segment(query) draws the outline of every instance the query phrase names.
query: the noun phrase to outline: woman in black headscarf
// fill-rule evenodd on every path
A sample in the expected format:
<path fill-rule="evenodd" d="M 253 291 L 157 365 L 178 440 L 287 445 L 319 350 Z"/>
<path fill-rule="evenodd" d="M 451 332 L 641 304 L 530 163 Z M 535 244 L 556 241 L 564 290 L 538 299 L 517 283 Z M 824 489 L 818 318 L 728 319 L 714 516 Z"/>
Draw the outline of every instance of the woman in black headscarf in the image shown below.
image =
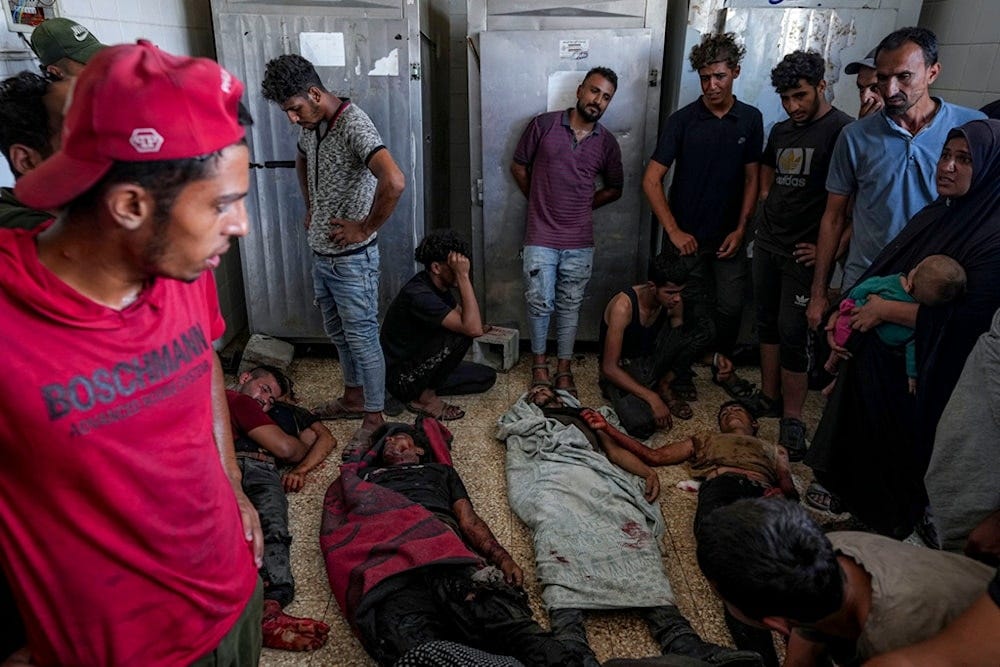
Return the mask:
<path fill-rule="evenodd" d="M 974 120 L 950 132 L 938 164 L 937 179 L 940 198 L 916 214 L 859 279 L 907 272 L 928 255 L 945 254 L 960 262 L 967 274 L 966 296 L 942 307 L 919 306 L 916 317 L 917 395 L 909 395 L 903 349 L 888 347 L 869 329 L 876 323 L 867 317 L 865 333 L 856 332 L 851 338 L 852 357 L 841 365 L 840 374 L 805 461 L 813 469 L 818 480 L 841 499 L 843 506 L 872 528 L 884 534 L 905 538 L 922 516 L 927 502 L 923 479 L 932 449 L 936 425 L 977 338 L 989 328 L 993 313 L 1000 307 L 1000 120 Z"/>

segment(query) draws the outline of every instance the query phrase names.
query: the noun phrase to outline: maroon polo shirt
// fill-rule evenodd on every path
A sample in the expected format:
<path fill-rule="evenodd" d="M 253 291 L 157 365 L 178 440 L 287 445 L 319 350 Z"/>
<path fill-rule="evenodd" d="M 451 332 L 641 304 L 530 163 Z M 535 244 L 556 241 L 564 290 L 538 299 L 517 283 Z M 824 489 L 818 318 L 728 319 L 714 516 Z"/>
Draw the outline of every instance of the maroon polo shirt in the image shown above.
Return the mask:
<path fill-rule="evenodd" d="M 622 189 L 624 179 L 620 148 L 613 134 L 600 123 L 596 123 L 591 134 L 578 143 L 570 126 L 568 110 L 542 113 L 531 120 L 521 137 L 514 154 L 513 161 L 529 167 L 530 179 L 528 214 L 524 244 L 560 249 L 586 248 L 594 246 L 592 210 L 596 176 L 603 175 L 604 187 Z"/>

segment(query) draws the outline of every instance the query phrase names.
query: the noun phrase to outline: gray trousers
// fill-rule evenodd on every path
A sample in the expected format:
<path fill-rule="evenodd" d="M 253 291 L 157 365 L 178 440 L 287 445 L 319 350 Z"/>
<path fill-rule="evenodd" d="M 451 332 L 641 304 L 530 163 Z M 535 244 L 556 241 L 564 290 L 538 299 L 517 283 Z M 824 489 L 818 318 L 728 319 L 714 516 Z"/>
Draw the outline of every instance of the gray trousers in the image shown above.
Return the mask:
<path fill-rule="evenodd" d="M 294 596 L 294 583 L 290 562 L 290 550 L 291 538 L 288 526 L 288 504 L 280 476 L 274 463 L 239 457 L 238 462 L 242 475 L 242 488 L 258 512 L 264 537 L 263 565 L 260 571 L 264 584 L 264 599 L 276 600 L 283 607 L 290 603 Z"/>

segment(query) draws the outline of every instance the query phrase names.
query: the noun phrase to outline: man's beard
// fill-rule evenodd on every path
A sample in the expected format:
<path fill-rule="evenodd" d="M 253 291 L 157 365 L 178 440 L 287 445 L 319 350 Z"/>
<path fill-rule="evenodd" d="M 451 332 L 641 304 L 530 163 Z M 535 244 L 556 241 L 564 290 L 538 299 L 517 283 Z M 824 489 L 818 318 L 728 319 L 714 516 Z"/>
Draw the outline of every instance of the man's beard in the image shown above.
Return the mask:
<path fill-rule="evenodd" d="M 592 123 L 598 121 L 604 112 L 597 111 L 596 115 L 589 111 L 578 101 L 576 107 L 576 111 L 586 123 Z"/>

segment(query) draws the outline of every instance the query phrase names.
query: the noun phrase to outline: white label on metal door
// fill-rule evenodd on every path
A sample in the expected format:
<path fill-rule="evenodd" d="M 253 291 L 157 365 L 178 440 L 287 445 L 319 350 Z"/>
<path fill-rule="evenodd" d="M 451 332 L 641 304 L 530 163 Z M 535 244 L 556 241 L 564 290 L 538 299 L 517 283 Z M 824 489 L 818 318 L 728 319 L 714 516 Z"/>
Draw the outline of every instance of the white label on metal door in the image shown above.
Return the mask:
<path fill-rule="evenodd" d="M 579 39 L 575 40 L 560 40 L 559 47 L 559 55 L 560 59 L 582 60 L 589 57 L 589 39 Z"/>
<path fill-rule="evenodd" d="M 315 66 L 328 66 L 343 67 L 346 63 L 345 54 L 344 37 L 343 33 L 337 32 L 333 33 L 309 32 L 299 33 L 299 44 L 301 55 Z"/>
<path fill-rule="evenodd" d="M 368 73 L 369 76 L 398 76 L 399 70 L 399 49 L 392 49 L 386 57 L 377 59 L 373 67 Z"/>

